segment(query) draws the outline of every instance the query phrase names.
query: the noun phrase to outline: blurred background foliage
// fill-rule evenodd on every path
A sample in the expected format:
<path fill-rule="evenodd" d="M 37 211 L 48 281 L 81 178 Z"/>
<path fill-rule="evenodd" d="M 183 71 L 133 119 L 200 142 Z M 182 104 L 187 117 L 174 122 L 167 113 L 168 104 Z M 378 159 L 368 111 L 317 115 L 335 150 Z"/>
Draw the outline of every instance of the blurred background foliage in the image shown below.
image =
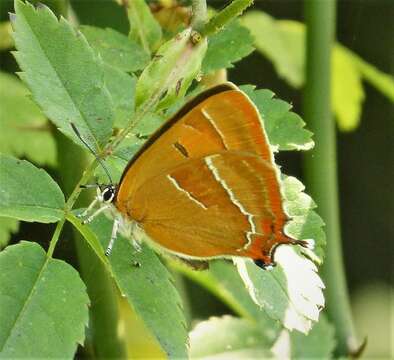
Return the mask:
<path fill-rule="evenodd" d="M 391 0 L 354 0 L 350 1 L 338 1 L 337 18 L 337 45 L 334 50 L 333 71 L 333 109 L 338 125 L 337 135 L 341 215 L 346 274 L 351 294 L 355 321 L 360 337 L 368 336 L 368 343 L 365 358 L 388 358 L 393 355 L 394 331 L 394 298 L 392 284 L 392 275 L 394 229 L 392 222 L 394 207 L 392 182 L 393 168 L 393 103 L 394 99 L 392 37 L 394 33 L 394 6 Z M 228 71 L 228 79 L 238 84 L 252 83 L 261 88 L 268 88 L 293 105 L 295 113 L 302 113 L 304 29 L 303 24 L 303 2 L 298 0 L 260 0 L 255 3 L 253 10 L 243 17 L 242 22 L 260 40 L 254 44 L 258 49 Z M 12 1 L 0 0 L 0 135 L 0 151 L 21 156 L 27 155 L 30 160 L 46 168 L 56 178 L 63 178 L 56 168 L 66 158 L 72 162 L 73 154 L 56 154 L 56 144 L 52 135 L 53 129 L 30 100 L 21 96 L 26 93 L 26 89 L 8 74 L 19 70 L 10 51 L 13 47 L 7 13 L 13 9 Z M 108 26 L 125 33 L 128 28 L 127 17 L 112 0 L 70 0 L 74 16 L 83 25 Z M 191 320 L 229 312 L 224 305 L 194 283 L 187 281 L 183 284 L 191 294 L 188 304 Z M 0 218 L 0 247 L 8 241 L 9 232 L 14 234 L 12 242 L 22 238 L 34 238 L 46 245 L 50 232 L 46 231 L 48 225 L 23 223 L 19 226 L 17 221 Z M 280 152 L 277 160 L 289 175 L 302 179 L 301 154 L 294 152 Z M 171 26 L 174 15 L 181 20 L 188 16 L 180 11 L 170 15 L 160 11 L 157 16 L 168 22 L 168 32 L 175 31 Z M 14 119 L 20 126 L 16 129 L 7 126 L 7 118 L 4 112 L 9 106 L 18 109 Z M 72 260 L 74 255 L 69 243 L 61 242 L 57 250 Z M 65 12 L 63 1 L 52 0 L 44 2 L 60 14 Z M 207 1 L 215 9 L 223 8 L 226 1 Z"/>

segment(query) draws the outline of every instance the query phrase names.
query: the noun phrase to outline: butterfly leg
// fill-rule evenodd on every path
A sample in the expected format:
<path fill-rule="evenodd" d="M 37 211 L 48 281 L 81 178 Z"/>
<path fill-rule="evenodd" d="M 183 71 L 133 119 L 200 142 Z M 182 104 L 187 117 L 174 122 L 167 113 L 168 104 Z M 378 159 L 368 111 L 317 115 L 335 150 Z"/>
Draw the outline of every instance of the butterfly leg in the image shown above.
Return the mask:
<path fill-rule="evenodd" d="M 129 227 L 128 232 L 131 236 L 131 243 L 133 247 L 136 252 L 141 252 L 142 250 L 142 248 L 140 244 L 141 240 L 140 239 L 140 232 L 137 223 L 133 222 L 132 222 L 128 224 Z"/>
<path fill-rule="evenodd" d="M 132 245 L 133 247 L 136 251 L 137 252 L 141 252 L 142 250 L 140 243 L 135 239 L 133 237 L 132 241 Z"/>
<path fill-rule="evenodd" d="M 83 218 L 87 216 L 91 211 L 97 203 L 100 200 L 97 198 L 95 198 L 88 207 L 88 208 L 85 209 L 85 211 L 77 216 L 79 218 Z"/>
<path fill-rule="evenodd" d="M 110 205 L 106 205 L 101 207 L 97 210 L 90 216 L 86 219 L 82 221 L 82 224 L 87 224 L 91 222 L 94 218 L 104 211 L 110 208 L 112 206 Z"/>
<path fill-rule="evenodd" d="M 111 237 L 110 241 L 105 252 L 105 255 L 108 256 L 111 254 L 112 250 L 115 240 L 117 237 L 117 235 L 119 227 L 119 221 L 116 217 L 114 220 Z"/>

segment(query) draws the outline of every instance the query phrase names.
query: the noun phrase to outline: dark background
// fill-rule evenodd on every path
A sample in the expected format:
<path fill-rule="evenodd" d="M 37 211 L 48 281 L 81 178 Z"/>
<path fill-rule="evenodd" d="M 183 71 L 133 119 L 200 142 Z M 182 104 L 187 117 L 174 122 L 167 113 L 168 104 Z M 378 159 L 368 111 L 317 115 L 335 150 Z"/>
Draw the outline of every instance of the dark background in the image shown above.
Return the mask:
<path fill-rule="evenodd" d="M 393 107 L 390 101 L 364 82 L 366 95 L 360 126 L 355 132 L 337 134 L 341 215 L 345 262 L 350 289 L 354 289 L 364 283 L 380 280 L 390 283 L 390 265 L 393 261 L 390 245 L 394 238 L 392 221 L 393 217 L 393 188 L 392 184 L 394 160 L 391 153 L 394 141 L 393 123 L 394 117 Z M 358 54 L 365 60 L 387 73 L 393 73 L 394 5 L 389 1 L 339 1 L 337 15 L 337 37 L 340 42 Z M 257 54 L 253 54 L 236 66 L 229 74 L 230 79 L 237 83 L 253 83 L 259 87 L 271 89 L 281 98 L 293 104 L 295 112 L 302 114 L 302 92 L 293 89 L 278 78 L 272 64 Z M 303 6 L 301 1 L 256 1 L 255 6 L 277 18 L 303 21 Z M 278 158 L 287 173 L 302 178 L 301 154 L 287 154 L 281 153 Z"/>

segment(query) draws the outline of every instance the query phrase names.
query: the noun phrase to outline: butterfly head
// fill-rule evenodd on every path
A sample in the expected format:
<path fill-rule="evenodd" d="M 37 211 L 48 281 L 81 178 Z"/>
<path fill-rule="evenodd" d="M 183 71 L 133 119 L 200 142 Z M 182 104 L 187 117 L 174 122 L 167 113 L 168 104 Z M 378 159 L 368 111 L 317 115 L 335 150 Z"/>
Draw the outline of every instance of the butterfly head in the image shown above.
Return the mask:
<path fill-rule="evenodd" d="M 98 200 L 106 204 L 112 203 L 115 197 L 116 191 L 116 187 L 113 183 L 113 181 L 109 171 L 105 165 L 104 161 L 100 158 L 89 144 L 89 143 L 84 140 L 81 135 L 77 127 L 71 121 L 70 125 L 75 134 L 86 147 L 92 154 L 96 158 L 97 162 L 101 165 L 107 176 L 110 183 L 109 185 L 94 185 L 99 187 L 97 189 Z M 91 186 L 82 185 L 82 187 L 86 188 Z"/>
<path fill-rule="evenodd" d="M 102 186 L 100 188 L 101 195 L 100 193 L 100 200 L 104 203 L 108 204 L 112 203 L 115 197 L 116 190 L 116 186 L 112 184 L 108 185 Z"/>

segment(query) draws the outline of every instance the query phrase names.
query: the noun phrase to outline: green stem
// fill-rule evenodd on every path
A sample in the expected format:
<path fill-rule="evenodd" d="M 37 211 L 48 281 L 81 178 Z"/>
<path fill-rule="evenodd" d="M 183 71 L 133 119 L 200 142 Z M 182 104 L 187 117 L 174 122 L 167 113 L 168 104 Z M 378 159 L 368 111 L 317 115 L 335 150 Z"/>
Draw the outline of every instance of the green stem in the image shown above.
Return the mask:
<path fill-rule="evenodd" d="M 78 198 L 80 194 L 82 189 L 81 186 L 82 185 L 86 184 L 92 176 L 94 171 L 98 164 L 98 160 L 93 160 L 88 166 L 85 170 L 82 176 L 75 187 L 68 200 L 66 203 L 66 212 L 71 211 L 72 208 Z"/>
<path fill-rule="evenodd" d="M 309 128 L 313 131 L 316 144 L 315 149 L 304 157 L 305 173 L 307 187 L 318 204 L 318 210 L 326 224 L 327 241 L 326 256 L 323 272 L 326 288 L 327 312 L 336 329 L 337 343 L 337 350 L 339 355 L 349 355 L 357 349 L 356 337 L 351 313 L 342 255 L 340 231 L 337 172 L 336 130 L 331 111 L 331 82 L 331 56 L 335 33 L 335 15 L 336 5 L 335 0 L 325 0 L 323 1 L 305 1 L 305 15 L 307 26 L 306 83 L 304 96 L 305 118 Z"/>
<path fill-rule="evenodd" d="M 49 247 L 47 253 L 47 257 L 50 258 L 53 256 L 53 253 L 56 245 L 58 241 L 65 222 L 65 218 L 62 219 L 62 220 L 57 223 L 54 233 L 50 242 Z"/>
<path fill-rule="evenodd" d="M 66 203 L 65 208 L 65 213 L 69 212 L 80 195 L 81 189 L 80 185 L 85 184 L 90 178 L 93 174 L 93 172 L 97 165 L 97 161 L 95 159 L 88 167 L 85 171 L 83 175 L 80 179 Z M 59 239 L 60 234 L 65 223 L 65 217 L 60 221 L 59 221 L 55 229 L 55 231 L 50 241 L 50 242 L 47 254 L 48 257 L 52 257 L 54 250 Z"/>
<path fill-rule="evenodd" d="M 141 107 L 140 111 L 138 111 L 133 120 L 127 128 L 123 129 L 113 141 L 109 143 L 104 152 L 105 155 L 109 154 L 117 148 L 127 135 L 134 127 L 145 115 L 148 111 L 154 108 L 159 99 L 155 97 L 155 101 L 147 101 L 147 106 Z M 98 161 L 94 159 L 94 161 L 90 163 L 84 172 L 82 176 L 75 187 L 66 203 L 65 210 L 66 213 L 70 211 L 73 207 L 81 192 L 81 185 L 86 184 L 93 175 L 94 171 L 98 165 Z M 57 226 L 54 234 L 50 242 L 48 253 L 48 256 L 52 256 L 54 249 L 59 238 L 60 233 L 64 225 L 65 219 L 63 219 Z"/>
<path fill-rule="evenodd" d="M 205 23 L 207 18 L 207 7 L 206 0 L 192 0 L 192 19 L 191 24 L 192 28 L 198 31 L 200 31 Z"/>
<path fill-rule="evenodd" d="M 140 120 L 150 111 L 154 109 L 160 98 L 156 93 L 152 98 L 147 100 L 138 110 L 134 117 L 133 121 L 114 138 L 112 142 L 109 142 L 102 154 L 97 155 L 99 156 L 106 156 L 114 151 L 131 131 Z M 75 187 L 66 203 L 65 210 L 66 213 L 70 211 L 73 207 L 81 192 L 81 185 L 86 184 L 92 176 L 95 170 L 98 165 L 98 161 L 94 160 L 93 162 L 88 165 L 82 176 Z M 52 256 L 54 249 L 59 238 L 60 233 L 64 224 L 64 220 L 62 220 L 57 226 L 54 234 L 50 242 L 49 248 L 51 252 L 48 251 L 48 256 Z"/>
<path fill-rule="evenodd" d="M 84 357 L 93 357 L 106 359 L 113 358 L 126 358 L 125 344 L 119 337 L 118 329 L 119 319 L 118 299 L 106 260 L 104 254 L 98 253 L 91 239 L 82 237 L 77 230 L 79 226 L 75 226 L 75 221 L 71 221 L 75 227 L 65 228 L 63 237 L 69 240 L 73 239 L 79 265 L 78 269 L 86 286 L 90 301 L 89 314 L 89 328 L 84 347 Z M 72 207 L 83 207 L 91 201 L 91 196 L 87 190 L 81 193 L 80 184 L 88 181 L 96 164 L 91 163 L 86 171 L 87 155 L 85 150 L 75 144 L 61 133 L 56 133 L 59 161 L 62 165 L 59 170 L 60 180 L 65 194 L 70 195 L 67 204 L 66 220 L 78 220 L 70 211 Z M 84 236 L 91 229 L 83 225 Z"/>
<path fill-rule="evenodd" d="M 104 154 L 108 154 L 113 152 L 120 144 L 133 129 L 137 124 L 148 112 L 150 110 L 154 108 L 155 104 L 157 104 L 159 97 L 157 97 L 157 101 L 152 102 L 148 101 L 151 99 L 146 100 L 147 106 L 142 106 L 137 110 L 139 110 L 136 114 L 133 119 L 126 128 L 125 128 L 114 138 L 112 142 L 109 142 L 104 151 Z"/>
<path fill-rule="evenodd" d="M 228 23 L 235 18 L 242 14 L 244 10 L 248 7 L 253 4 L 253 0 L 234 0 L 233 2 L 210 19 L 208 23 L 203 26 L 200 31 L 202 36 L 208 36 L 214 34 L 220 30 Z"/>

